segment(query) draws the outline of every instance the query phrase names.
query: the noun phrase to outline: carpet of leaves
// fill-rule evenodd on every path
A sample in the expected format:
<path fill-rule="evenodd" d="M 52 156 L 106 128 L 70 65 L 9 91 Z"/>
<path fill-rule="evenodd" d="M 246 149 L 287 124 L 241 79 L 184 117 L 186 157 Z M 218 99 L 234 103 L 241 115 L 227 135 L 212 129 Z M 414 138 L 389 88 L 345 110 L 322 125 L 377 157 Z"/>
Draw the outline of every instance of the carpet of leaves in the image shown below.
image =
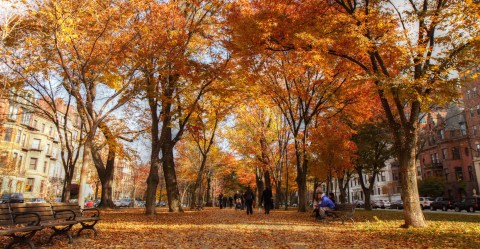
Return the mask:
<path fill-rule="evenodd" d="M 257 212 L 253 215 L 247 216 L 244 211 L 237 211 L 230 209 L 223 210 L 208 208 L 202 211 L 187 211 L 183 213 L 168 213 L 165 208 L 159 208 L 156 216 L 145 216 L 142 209 L 119 209 L 102 211 L 102 220 L 97 226 L 100 234 L 96 238 L 88 231 L 76 238 L 72 244 L 68 244 L 66 239 L 61 237 L 55 240 L 53 245 L 44 245 L 52 231 L 43 230 L 33 238 L 38 248 L 187 248 L 338 248 L 480 248 L 480 215 L 461 215 L 449 213 L 426 213 L 428 228 L 399 228 L 403 223 L 403 213 L 391 211 L 369 211 L 356 210 L 355 215 L 355 223 L 350 222 L 343 224 L 337 221 L 318 222 L 308 213 L 299 213 L 295 211 L 273 210 L 269 216 Z M 0 248 L 5 247 L 8 238 L 0 238 Z M 72 230 L 77 231 L 78 225 Z"/>

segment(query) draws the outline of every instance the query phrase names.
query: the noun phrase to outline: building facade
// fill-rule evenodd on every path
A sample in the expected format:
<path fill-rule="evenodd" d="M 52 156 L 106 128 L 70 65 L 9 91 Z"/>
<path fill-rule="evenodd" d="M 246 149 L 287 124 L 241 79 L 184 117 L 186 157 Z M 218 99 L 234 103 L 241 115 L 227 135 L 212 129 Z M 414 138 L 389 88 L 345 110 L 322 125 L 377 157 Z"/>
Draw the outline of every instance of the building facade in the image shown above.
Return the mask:
<path fill-rule="evenodd" d="M 467 114 L 461 104 L 451 104 L 446 108 L 433 111 L 427 114 L 427 123 L 423 128 L 420 136 L 422 143 L 421 150 L 419 154 L 420 174 L 423 179 L 435 177 L 443 180 L 445 184 L 443 196 L 458 200 L 464 197 L 472 196 L 476 190 L 477 182 L 473 169 L 473 159 L 475 152 L 471 145 L 471 135 L 467 128 L 468 124 Z"/>
<path fill-rule="evenodd" d="M 65 173 L 61 159 L 61 144 L 59 140 L 59 135 L 55 127 L 54 123 L 38 112 L 27 103 L 35 100 L 32 92 L 24 92 L 22 97 L 18 98 L 5 100 L 0 100 L 0 113 L 4 118 L 3 126 L 0 132 L 0 193 L 4 193 L 19 192 L 24 193 L 24 198 L 53 198 L 61 196 Z M 73 121 L 68 123 L 67 131 L 73 140 L 79 139 L 80 134 L 78 125 Z M 82 156 L 80 156 L 77 165 L 81 165 Z M 60 113 L 57 115 L 64 115 Z"/>

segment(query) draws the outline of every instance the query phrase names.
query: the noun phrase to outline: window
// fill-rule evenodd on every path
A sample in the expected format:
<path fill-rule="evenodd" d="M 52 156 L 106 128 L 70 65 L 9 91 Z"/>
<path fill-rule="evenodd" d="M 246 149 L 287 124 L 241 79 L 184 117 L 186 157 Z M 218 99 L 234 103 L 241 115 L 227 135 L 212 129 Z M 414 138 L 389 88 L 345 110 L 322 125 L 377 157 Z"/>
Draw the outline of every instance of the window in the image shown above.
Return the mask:
<path fill-rule="evenodd" d="M 18 167 L 22 164 L 23 160 L 23 156 L 21 154 L 20 156 L 16 166 Z"/>
<path fill-rule="evenodd" d="M 470 181 L 475 181 L 475 179 L 473 173 L 473 168 L 472 166 L 468 166 L 468 170 L 469 178 Z"/>
<path fill-rule="evenodd" d="M 477 107 L 477 115 L 480 115 L 480 105 L 475 106 Z"/>
<path fill-rule="evenodd" d="M 475 124 L 473 127 L 473 135 L 477 135 L 477 127 Z"/>
<path fill-rule="evenodd" d="M 480 144 L 476 144 L 476 150 L 477 154 L 476 152 L 478 158 L 479 155 L 480 157 Z"/>
<path fill-rule="evenodd" d="M 47 144 L 46 150 L 46 154 L 49 155 L 50 153 L 50 144 Z"/>
<path fill-rule="evenodd" d="M 7 162 L 8 152 L 6 151 L 2 151 L 0 155 L 0 166 L 5 166 Z"/>
<path fill-rule="evenodd" d="M 377 188 L 377 191 L 378 195 L 381 195 L 381 189 L 379 188 Z"/>
<path fill-rule="evenodd" d="M 470 116 L 473 117 L 474 117 L 474 111 L 472 107 L 470 110 Z"/>
<path fill-rule="evenodd" d="M 440 131 L 440 138 L 442 141 L 445 137 L 445 134 L 443 129 L 441 130 Z"/>
<path fill-rule="evenodd" d="M 48 166 L 48 162 L 46 161 L 44 161 L 43 170 L 44 173 L 48 172 L 47 171 Z"/>
<path fill-rule="evenodd" d="M 49 133 L 48 134 L 51 138 L 53 135 L 53 128 L 51 125 L 49 128 Z"/>
<path fill-rule="evenodd" d="M 22 141 L 21 143 L 24 148 L 26 144 L 25 145 L 26 141 L 26 134 L 23 134 Z"/>
<path fill-rule="evenodd" d="M 435 162 L 438 163 L 439 163 L 439 158 L 438 153 L 434 153 L 435 157 Z"/>
<path fill-rule="evenodd" d="M 6 128 L 5 134 L 4 141 L 10 142 L 12 138 L 12 134 L 13 130 L 12 128 Z"/>
<path fill-rule="evenodd" d="M 384 181 L 382 182 L 386 181 L 386 177 L 384 173 L 382 171 L 381 176 L 381 181 Z"/>
<path fill-rule="evenodd" d="M 12 120 L 17 120 L 18 108 L 12 101 L 11 103 L 10 101 L 9 106 L 8 118 Z"/>
<path fill-rule="evenodd" d="M 31 114 L 32 113 L 29 113 L 26 109 L 22 108 L 22 124 L 28 125 L 30 124 Z"/>
<path fill-rule="evenodd" d="M 26 186 L 25 191 L 27 192 L 31 192 L 33 191 L 34 183 L 34 178 L 27 178 Z"/>
<path fill-rule="evenodd" d="M 435 158 L 434 154 L 431 154 L 431 163 L 433 164 L 435 162 Z"/>
<path fill-rule="evenodd" d="M 461 167 L 455 167 L 455 173 L 456 179 L 457 181 L 461 181 L 465 180 L 463 178 L 463 172 Z"/>
<path fill-rule="evenodd" d="M 453 147 L 452 150 L 452 158 L 453 160 L 457 160 L 460 159 L 460 151 L 458 147 Z"/>
<path fill-rule="evenodd" d="M 33 125 L 34 128 L 37 128 L 38 125 L 38 121 L 36 120 L 34 120 Z"/>
<path fill-rule="evenodd" d="M 15 141 L 16 143 L 20 143 L 21 139 L 22 130 L 17 130 L 17 133 Z"/>
<path fill-rule="evenodd" d="M 40 188 L 40 193 L 42 193 L 43 194 L 45 190 L 45 181 L 41 181 Z"/>
<path fill-rule="evenodd" d="M 30 161 L 29 169 L 32 170 L 36 170 L 37 168 L 37 160 L 39 159 L 35 158 L 31 158 Z"/>
<path fill-rule="evenodd" d="M 467 90 L 467 99 L 470 99 L 470 90 Z"/>
<path fill-rule="evenodd" d="M 469 148 L 467 147 L 465 147 L 465 154 L 468 158 L 469 154 Z"/>
<path fill-rule="evenodd" d="M 443 159 L 447 159 L 447 150 L 448 149 L 444 148 L 442 150 Z"/>
<path fill-rule="evenodd" d="M 461 133 L 464 137 L 466 134 L 466 124 L 465 123 L 461 123 L 460 125 Z"/>
<path fill-rule="evenodd" d="M 392 178 L 395 182 L 396 181 L 400 180 L 398 172 L 392 172 Z"/>
<path fill-rule="evenodd" d="M 33 139 L 32 145 L 31 149 L 40 150 L 40 139 Z"/>
<path fill-rule="evenodd" d="M 45 133 L 45 129 L 46 127 L 44 123 L 42 123 L 41 133 Z"/>

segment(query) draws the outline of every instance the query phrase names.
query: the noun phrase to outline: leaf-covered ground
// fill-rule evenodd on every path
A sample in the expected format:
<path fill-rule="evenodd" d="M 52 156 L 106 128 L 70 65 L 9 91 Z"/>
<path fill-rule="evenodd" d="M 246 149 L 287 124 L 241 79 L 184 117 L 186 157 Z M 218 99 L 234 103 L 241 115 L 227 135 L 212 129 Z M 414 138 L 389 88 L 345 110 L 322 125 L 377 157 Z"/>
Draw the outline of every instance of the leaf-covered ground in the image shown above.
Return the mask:
<path fill-rule="evenodd" d="M 51 232 L 47 230 L 42 232 L 34 237 L 35 244 L 41 248 L 196 248 L 350 248 L 480 248 L 480 216 L 463 215 L 442 213 L 427 213 L 426 217 L 429 227 L 424 229 L 401 229 L 403 212 L 375 211 L 370 212 L 357 210 L 355 214 L 356 223 L 326 222 L 318 222 L 308 213 L 299 213 L 295 211 L 272 211 L 270 215 L 259 214 L 257 209 L 255 215 L 247 216 L 244 212 L 231 209 L 222 210 L 210 208 L 202 211 L 189 211 L 179 214 L 168 213 L 163 207 L 155 217 L 143 216 L 143 209 L 121 209 L 102 212 L 102 221 L 98 224 L 99 236 L 95 238 L 91 232 L 87 232 L 74 240 L 73 244 L 67 244 L 65 239 L 56 240 L 52 246 L 43 245 Z M 5 247 L 8 239 L 0 238 L 0 247 Z M 75 226 L 74 231 L 79 229 Z"/>

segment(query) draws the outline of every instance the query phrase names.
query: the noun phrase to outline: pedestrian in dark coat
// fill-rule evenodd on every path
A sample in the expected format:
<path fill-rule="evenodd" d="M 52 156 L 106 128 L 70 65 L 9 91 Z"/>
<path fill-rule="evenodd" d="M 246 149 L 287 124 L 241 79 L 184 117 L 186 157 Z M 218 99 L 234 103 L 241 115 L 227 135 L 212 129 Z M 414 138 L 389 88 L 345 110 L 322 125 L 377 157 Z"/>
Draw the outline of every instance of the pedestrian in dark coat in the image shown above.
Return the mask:
<path fill-rule="evenodd" d="M 272 191 L 268 186 L 263 192 L 261 198 L 261 203 L 263 203 L 263 207 L 264 207 L 265 214 L 269 214 L 269 212 L 272 207 Z"/>
<path fill-rule="evenodd" d="M 223 207 L 223 195 L 224 194 L 220 193 L 218 199 L 220 209 L 224 208 Z"/>
<path fill-rule="evenodd" d="M 253 214 L 253 204 L 255 197 L 255 196 L 251 188 L 249 187 L 247 187 L 247 189 L 243 196 L 245 201 L 245 204 L 247 208 L 247 215 L 250 214 L 250 215 Z"/>

